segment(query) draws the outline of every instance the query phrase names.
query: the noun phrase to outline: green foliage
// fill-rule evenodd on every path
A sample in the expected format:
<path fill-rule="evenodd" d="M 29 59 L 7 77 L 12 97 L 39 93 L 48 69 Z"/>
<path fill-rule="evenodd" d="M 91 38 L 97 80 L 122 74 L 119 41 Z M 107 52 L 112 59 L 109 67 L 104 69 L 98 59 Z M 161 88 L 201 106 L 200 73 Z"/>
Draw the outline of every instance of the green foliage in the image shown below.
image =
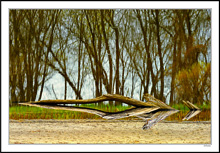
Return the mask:
<path fill-rule="evenodd" d="M 188 100 L 196 104 L 201 105 L 203 100 L 204 102 L 205 100 L 210 101 L 211 79 L 211 65 L 210 63 L 206 63 L 200 62 L 194 64 L 190 67 L 186 69 L 180 70 L 176 77 L 177 89 L 176 91 L 179 98 L 180 99 Z"/>
<path fill-rule="evenodd" d="M 172 107 L 178 110 L 182 111 L 186 112 L 184 111 L 189 111 L 189 107 L 188 109 L 187 106 L 181 103 L 177 104 L 172 105 Z"/>

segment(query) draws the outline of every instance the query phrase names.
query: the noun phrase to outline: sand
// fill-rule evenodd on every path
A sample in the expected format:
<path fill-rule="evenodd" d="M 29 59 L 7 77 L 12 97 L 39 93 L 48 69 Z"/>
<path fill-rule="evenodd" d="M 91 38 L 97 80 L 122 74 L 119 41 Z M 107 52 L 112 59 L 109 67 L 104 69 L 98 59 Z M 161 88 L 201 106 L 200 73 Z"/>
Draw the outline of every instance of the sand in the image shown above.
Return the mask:
<path fill-rule="evenodd" d="M 12 144 L 211 144 L 211 122 L 167 122 L 165 121 L 158 123 L 150 129 L 146 130 L 141 129 L 145 122 L 144 121 L 120 120 L 54 120 L 10 120 L 9 127 L 9 143 Z"/>

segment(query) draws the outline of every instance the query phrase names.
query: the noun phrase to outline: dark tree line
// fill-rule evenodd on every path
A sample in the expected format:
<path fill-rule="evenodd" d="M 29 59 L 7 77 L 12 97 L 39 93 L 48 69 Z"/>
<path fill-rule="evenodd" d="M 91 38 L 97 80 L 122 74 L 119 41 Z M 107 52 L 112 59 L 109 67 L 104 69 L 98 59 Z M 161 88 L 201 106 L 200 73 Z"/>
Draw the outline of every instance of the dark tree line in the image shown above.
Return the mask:
<path fill-rule="evenodd" d="M 163 10 L 143 9 L 125 10 L 127 9 L 103 10 L 17 10 L 12 9 L 9 15 L 9 51 L 9 74 L 10 101 L 17 102 L 21 101 L 40 100 L 45 87 L 45 82 L 51 78 L 54 74 L 59 73 L 64 79 L 64 99 L 67 98 L 68 90 L 68 85 L 75 94 L 76 99 L 83 99 L 82 90 L 89 87 L 84 86 L 85 82 L 88 81 L 94 86 L 94 97 L 98 97 L 105 93 L 116 94 L 133 97 L 135 93 L 138 93 L 140 100 L 143 100 L 143 94 L 148 93 L 164 101 L 168 101 L 172 105 L 183 99 L 198 104 L 211 101 L 211 10 Z M 92 80 L 88 80 L 88 76 L 92 76 Z M 114 105 L 121 105 L 118 101 Z M 111 101 L 108 104 L 113 105 Z"/>

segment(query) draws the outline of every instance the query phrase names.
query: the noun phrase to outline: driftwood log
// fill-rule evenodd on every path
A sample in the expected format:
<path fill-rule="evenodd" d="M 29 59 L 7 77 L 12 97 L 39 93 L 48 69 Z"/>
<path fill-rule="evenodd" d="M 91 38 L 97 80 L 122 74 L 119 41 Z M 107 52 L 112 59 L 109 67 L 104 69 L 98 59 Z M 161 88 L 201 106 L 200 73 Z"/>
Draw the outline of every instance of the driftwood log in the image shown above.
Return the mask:
<path fill-rule="evenodd" d="M 159 107 L 161 108 L 159 109 L 175 109 L 171 107 L 170 106 L 163 102 L 158 99 L 157 99 L 153 96 L 147 93 L 144 95 L 144 98 L 147 102 L 148 103 L 155 105 Z"/>
<path fill-rule="evenodd" d="M 43 104 L 47 105 L 68 104 L 82 104 L 97 103 L 105 101 L 119 101 L 123 103 L 124 103 L 138 107 L 159 107 L 157 108 L 161 107 L 157 105 L 157 104 L 145 102 L 134 99 L 120 95 L 116 94 L 107 94 L 96 98 L 83 100 L 79 99 L 78 101 L 77 99 L 71 100 L 46 100 L 36 101 L 32 101 L 25 103 L 19 103 L 22 104 L 28 104 L 26 103 L 33 104 Z"/>
<path fill-rule="evenodd" d="M 200 110 L 200 108 L 199 108 L 190 102 L 188 101 L 184 101 L 183 99 L 183 103 L 191 110 Z"/>
<path fill-rule="evenodd" d="M 120 95 L 116 94 L 106 94 L 96 98 L 90 99 L 80 100 L 82 99 L 76 100 L 78 99 L 70 100 L 46 100 L 36 101 L 32 101 L 25 103 L 19 103 L 23 105 L 30 104 L 38 104 L 49 105 L 66 104 L 84 104 L 95 103 L 99 103 L 105 101 L 117 101 L 131 105 L 138 107 L 156 107 L 162 109 L 175 109 L 173 108 L 161 101 L 148 94 L 145 94 L 144 97 L 147 101 L 148 102 L 145 102 Z"/>
<path fill-rule="evenodd" d="M 120 95 L 116 94 L 107 94 L 96 98 L 83 100 L 50 100 L 32 101 L 24 103 L 19 104 L 24 105 L 45 108 L 49 109 L 64 110 L 73 111 L 84 112 L 94 114 L 99 116 L 105 119 L 117 119 L 129 117 L 134 116 L 136 116 L 146 121 L 146 124 L 144 124 L 143 129 L 148 129 L 160 121 L 164 120 L 167 117 L 179 111 L 175 109 L 163 102 L 157 99 L 151 95 L 149 94 L 145 94 L 144 96 L 145 102 L 134 99 Z M 80 104 L 99 103 L 104 101 L 119 101 L 127 104 L 135 106 L 131 108 L 123 111 L 115 112 L 108 112 L 95 109 L 79 107 L 61 105 L 64 104 Z M 183 102 L 190 110 L 190 111 L 183 120 L 187 120 L 196 115 L 200 112 L 199 108 L 188 101 L 183 101 Z"/>
<path fill-rule="evenodd" d="M 169 116 L 178 112 L 178 110 L 167 110 L 163 111 L 158 111 L 154 113 L 152 113 L 145 115 L 141 115 L 137 117 L 140 117 L 146 120 L 146 122 L 143 127 L 143 129 L 148 129 L 150 128 L 157 123 L 163 120 Z"/>

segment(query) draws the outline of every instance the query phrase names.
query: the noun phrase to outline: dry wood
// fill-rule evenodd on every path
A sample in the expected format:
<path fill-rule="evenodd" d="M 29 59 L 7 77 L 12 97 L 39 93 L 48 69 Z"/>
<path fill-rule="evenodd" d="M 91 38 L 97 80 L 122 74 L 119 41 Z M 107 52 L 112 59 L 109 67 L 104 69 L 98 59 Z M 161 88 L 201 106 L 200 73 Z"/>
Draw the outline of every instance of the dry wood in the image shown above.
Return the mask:
<path fill-rule="evenodd" d="M 189 112 L 183 119 L 184 120 L 188 120 L 193 117 L 200 113 L 202 111 L 200 110 L 193 110 Z"/>
<path fill-rule="evenodd" d="M 103 96 L 109 97 L 108 98 L 113 100 L 122 102 L 126 103 L 130 105 L 144 107 L 148 106 L 147 107 L 151 106 L 149 107 L 158 107 L 157 105 L 150 103 L 148 103 L 134 99 L 130 98 L 131 97 L 126 97 L 121 95 L 115 94 L 107 94 Z"/>
<path fill-rule="evenodd" d="M 189 112 L 183 119 L 184 120 L 188 120 L 193 117 L 200 113 L 202 111 L 200 110 L 193 110 Z"/>
<path fill-rule="evenodd" d="M 184 101 L 183 99 L 183 103 L 191 110 L 200 110 L 200 108 L 199 108 L 190 102 L 188 101 Z"/>
<path fill-rule="evenodd" d="M 147 107 L 142 107 L 144 108 L 135 108 L 128 110 L 122 111 L 120 112 L 110 113 L 104 116 L 103 117 L 103 118 L 108 119 L 117 119 L 124 118 L 132 116 L 135 116 L 147 113 L 149 113 L 155 110 L 160 109 L 155 107 L 149 107 L 151 108 Z"/>
<path fill-rule="evenodd" d="M 160 111 L 156 112 L 151 115 L 148 116 L 144 115 L 137 116 L 139 117 L 146 120 L 146 122 L 143 127 L 143 129 L 148 129 L 150 128 L 157 123 L 163 120 L 169 116 L 178 112 L 178 110 L 171 110 L 167 111 Z"/>
<path fill-rule="evenodd" d="M 152 95 L 147 94 L 143 95 L 147 102 L 145 102 L 137 100 L 131 98 L 116 94 L 107 94 L 96 98 L 84 100 L 47 100 L 35 101 L 31 101 L 27 103 L 20 103 L 21 105 L 25 105 L 39 107 L 49 109 L 64 110 L 73 111 L 84 112 L 97 115 L 105 119 L 117 119 L 124 118 L 132 116 L 136 116 L 145 120 L 146 120 L 146 124 L 144 124 L 143 129 L 148 129 L 160 121 L 165 119 L 167 117 L 177 112 L 179 112 L 178 111 L 166 104 L 152 96 Z M 135 107 L 128 109 L 124 111 L 114 112 L 107 112 L 95 109 L 79 107 L 60 105 L 58 104 L 79 104 L 98 103 L 103 101 L 118 101 L 131 105 L 135 106 Z M 186 106 L 191 110 L 184 118 L 183 120 L 187 120 L 198 114 L 200 111 L 200 109 L 188 101 L 183 101 Z"/>
<path fill-rule="evenodd" d="M 49 100 L 33 101 L 27 102 L 30 104 L 44 104 L 48 105 L 61 104 L 83 104 L 94 103 L 98 103 L 104 101 L 108 101 L 113 100 L 118 101 L 131 105 L 139 107 L 157 107 L 158 109 L 158 106 L 152 103 L 148 103 L 134 99 L 120 95 L 114 94 L 107 94 L 96 98 L 84 100 Z"/>
<path fill-rule="evenodd" d="M 147 93 L 145 95 L 144 93 L 144 98 L 147 102 L 148 103 L 153 104 L 161 108 L 162 109 L 175 109 L 171 107 L 165 103 L 157 99 L 153 96 Z"/>
<path fill-rule="evenodd" d="M 180 110 L 159 110 L 158 108 L 158 111 L 153 111 L 149 113 L 142 114 L 137 116 L 138 117 L 144 120 L 149 120 L 153 118 L 155 118 L 161 114 L 168 113 L 168 112 L 172 112 L 172 114 L 169 115 L 172 115 L 174 113 L 176 113 Z"/>
<path fill-rule="evenodd" d="M 35 101 L 31 101 L 27 103 L 34 104 L 46 104 L 48 105 L 53 104 L 51 105 L 56 104 L 83 104 L 94 103 L 98 103 L 103 101 L 107 101 L 111 99 L 109 99 L 105 96 L 104 95 L 96 98 L 90 99 L 81 100 L 83 99 L 65 100 L 59 100 L 61 99 L 53 100 L 47 100 Z"/>

